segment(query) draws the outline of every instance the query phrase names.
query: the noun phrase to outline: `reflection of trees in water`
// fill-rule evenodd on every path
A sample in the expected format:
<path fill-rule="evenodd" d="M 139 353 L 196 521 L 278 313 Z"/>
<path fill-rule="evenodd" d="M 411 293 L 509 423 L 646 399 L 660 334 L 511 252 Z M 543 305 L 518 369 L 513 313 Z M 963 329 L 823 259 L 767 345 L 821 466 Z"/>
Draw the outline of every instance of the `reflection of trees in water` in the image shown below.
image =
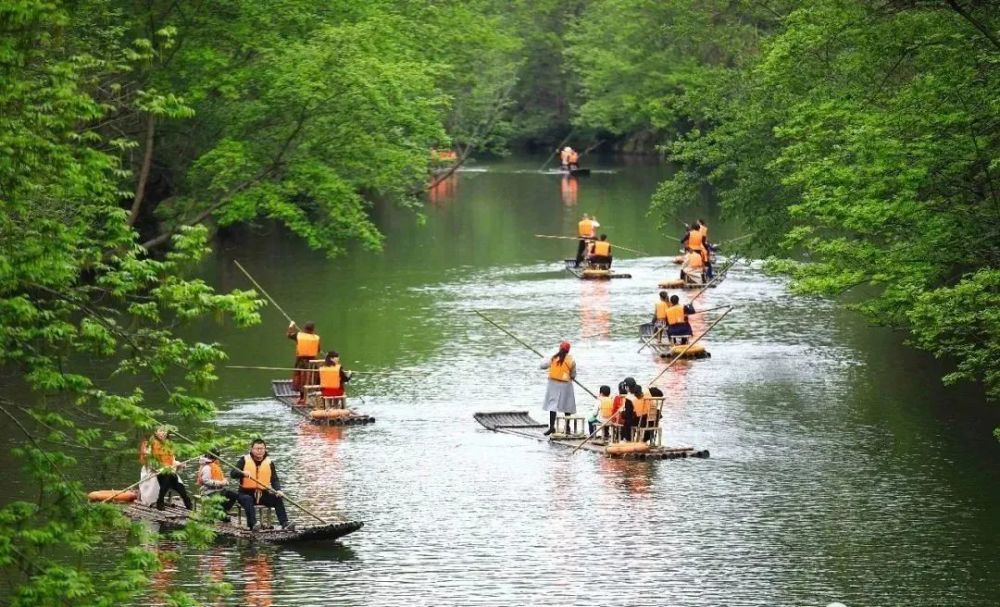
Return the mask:
<path fill-rule="evenodd" d="M 564 205 L 569 206 L 575 206 L 578 201 L 578 190 L 579 184 L 577 178 L 569 175 L 566 175 L 562 177 L 560 184 L 561 198 Z"/>
<path fill-rule="evenodd" d="M 227 558 L 224 550 L 220 547 L 215 547 L 198 557 L 198 570 L 203 579 L 209 583 L 209 592 L 215 600 L 212 604 L 214 606 L 219 606 L 223 605 L 221 594 L 221 589 L 219 585 L 225 582 L 225 574 L 227 570 Z"/>

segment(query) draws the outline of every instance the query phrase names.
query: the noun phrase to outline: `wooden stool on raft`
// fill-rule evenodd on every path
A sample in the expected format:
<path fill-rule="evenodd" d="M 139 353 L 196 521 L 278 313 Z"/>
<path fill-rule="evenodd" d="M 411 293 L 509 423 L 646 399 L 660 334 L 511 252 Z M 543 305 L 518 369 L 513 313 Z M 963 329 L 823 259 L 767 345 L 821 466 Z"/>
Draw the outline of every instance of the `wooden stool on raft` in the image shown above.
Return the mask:
<path fill-rule="evenodd" d="M 571 416 L 556 416 L 555 433 L 569 436 L 582 435 L 586 435 L 586 417 L 573 415 Z"/>
<path fill-rule="evenodd" d="M 342 409 L 346 408 L 346 396 L 332 397 L 322 396 L 320 385 L 306 385 L 307 400 L 314 409 Z"/>
<path fill-rule="evenodd" d="M 254 505 L 256 517 L 256 521 L 263 527 L 273 527 L 273 509 L 267 506 L 259 505 Z M 236 512 L 237 522 L 237 526 L 244 526 L 244 509 L 237 503 L 233 508 Z M 232 516 L 232 511 L 228 514 Z"/>

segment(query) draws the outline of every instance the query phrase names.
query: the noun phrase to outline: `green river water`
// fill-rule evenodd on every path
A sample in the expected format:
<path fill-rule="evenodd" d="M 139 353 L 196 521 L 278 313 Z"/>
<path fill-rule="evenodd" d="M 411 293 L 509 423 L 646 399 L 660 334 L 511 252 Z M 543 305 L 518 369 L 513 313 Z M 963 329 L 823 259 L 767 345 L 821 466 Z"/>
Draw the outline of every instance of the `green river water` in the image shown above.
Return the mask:
<path fill-rule="evenodd" d="M 486 430 L 472 419 L 476 411 L 528 410 L 539 420 L 546 379 L 535 356 L 473 314 L 482 311 L 546 353 L 564 339 L 571 341 L 580 380 L 593 390 L 632 374 L 644 385 L 666 364 L 639 346 L 634 324 L 649 320 L 659 280 L 676 275 L 675 246 L 646 214 L 649 197 L 666 172 L 663 166 L 609 162 L 575 183 L 535 171 L 543 159 L 522 158 L 474 166 L 441 187 L 429 201 L 423 226 L 411 211 L 380 209 L 376 220 L 387 238 L 383 254 L 356 252 L 333 262 L 273 227 L 228 237 L 205 267 L 205 277 L 222 289 L 250 287 L 231 262 L 239 259 L 297 321 L 314 320 L 326 348 L 337 348 L 349 368 L 393 374 L 360 376 L 348 386 L 353 406 L 376 417 L 375 425 L 342 429 L 310 426 L 268 396 L 275 372 L 223 369 L 212 394 L 220 403 L 219 426 L 260 432 L 267 438 L 289 493 L 329 519 L 365 520 L 366 526 L 339 545 L 276 549 L 224 543 L 205 551 L 165 543 L 182 554 L 155 578 L 157 588 L 197 588 L 205 577 L 234 584 L 222 605 L 494 605 L 825 606 L 996 606 L 1000 598 L 1000 447 L 989 434 L 998 417 L 973 388 L 943 389 L 940 364 L 902 345 L 904 336 L 876 328 L 827 301 L 791 296 L 783 279 L 765 275 L 756 263 L 738 263 L 723 283 L 698 300 L 702 308 L 731 304 L 737 308 L 704 340 L 713 358 L 676 364 L 657 382 L 665 391 L 665 442 L 709 449 L 710 459 L 628 463 Z M 582 212 L 595 213 L 612 241 L 650 255 L 620 255 L 614 264 L 634 278 L 607 282 L 579 281 L 564 271 L 560 260 L 575 253 L 575 242 L 534 238 L 534 234 L 572 234 Z M 262 324 L 244 332 L 211 323 L 198 328 L 201 339 L 224 343 L 234 365 L 288 366 L 293 358 L 284 318 L 268 305 Z M 709 220 L 713 241 L 741 234 L 718 220 L 709 205 L 690 209 Z M 589 396 L 577 389 L 578 404 L 591 408 Z M 293 521 L 309 522 L 292 508 Z"/>

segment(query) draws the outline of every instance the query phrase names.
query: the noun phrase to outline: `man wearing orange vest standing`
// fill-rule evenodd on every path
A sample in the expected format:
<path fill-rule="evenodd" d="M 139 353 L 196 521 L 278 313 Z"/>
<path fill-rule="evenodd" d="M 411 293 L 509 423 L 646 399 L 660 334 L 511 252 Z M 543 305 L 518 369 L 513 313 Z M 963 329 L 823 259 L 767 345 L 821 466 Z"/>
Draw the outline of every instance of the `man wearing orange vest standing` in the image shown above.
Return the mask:
<path fill-rule="evenodd" d="M 295 526 L 289 524 L 283 501 L 284 494 L 280 491 L 281 485 L 274 465 L 267 453 L 266 443 L 261 439 L 254 439 L 251 444 L 250 453 L 240 458 L 236 463 L 235 469 L 230 472 L 230 476 L 240 481 L 238 499 L 246 515 L 248 527 L 253 530 L 257 525 L 255 506 L 260 505 L 274 508 L 281 529 L 293 530 Z"/>
<path fill-rule="evenodd" d="M 576 259 L 577 268 L 583 260 L 585 252 L 590 241 L 594 240 L 596 234 L 596 230 L 599 224 L 587 214 L 585 213 L 582 218 L 578 223 L 578 235 L 580 239 Z"/>
<path fill-rule="evenodd" d="M 306 405 L 306 391 L 305 386 L 315 382 L 311 361 L 319 356 L 320 348 L 320 338 L 315 332 L 315 324 L 311 321 L 305 323 L 302 331 L 298 331 L 295 322 L 290 323 L 287 332 L 287 336 L 296 342 L 296 356 L 294 366 L 296 370 L 293 374 L 292 387 L 299 392 L 300 397 L 297 404 Z"/>

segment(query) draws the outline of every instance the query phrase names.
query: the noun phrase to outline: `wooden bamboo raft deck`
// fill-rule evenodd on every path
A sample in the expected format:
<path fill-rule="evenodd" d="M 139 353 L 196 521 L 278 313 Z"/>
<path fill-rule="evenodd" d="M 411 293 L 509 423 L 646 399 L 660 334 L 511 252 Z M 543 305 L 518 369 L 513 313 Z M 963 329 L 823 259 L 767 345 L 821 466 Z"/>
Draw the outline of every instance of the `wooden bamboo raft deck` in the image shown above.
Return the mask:
<path fill-rule="evenodd" d="M 217 536 L 250 541 L 274 544 L 285 544 L 301 542 L 333 541 L 361 529 L 365 523 L 358 521 L 341 522 L 292 530 L 262 529 L 253 532 L 244 526 L 219 521 L 213 528 Z M 170 529 L 182 528 L 187 522 L 190 512 L 181 506 L 169 503 L 162 512 L 153 507 L 134 502 L 123 511 L 125 515 L 134 520 L 151 522 Z"/>
<path fill-rule="evenodd" d="M 685 346 L 673 346 L 668 342 L 664 329 L 663 342 L 658 344 L 655 340 L 647 346 L 653 349 L 662 357 L 671 357 L 676 355 Z M 712 356 L 700 343 L 695 345 L 682 355 L 684 359 L 698 359 L 709 358 Z M 655 323 L 646 323 L 639 326 L 639 339 L 644 343 L 651 338 L 656 330 Z M 694 338 L 689 336 L 689 340 Z"/>
<path fill-rule="evenodd" d="M 605 280 L 615 278 L 632 278 L 631 274 L 623 273 L 618 273 L 611 270 L 594 270 L 583 267 L 585 266 L 576 267 L 576 259 L 564 259 L 565 269 L 578 278 L 590 280 Z"/>
<path fill-rule="evenodd" d="M 548 429 L 548 425 L 535 420 L 525 411 L 507 411 L 505 412 L 482 412 L 474 414 L 476 421 L 491 431 L 519 436 L 549 443 L 549 444 L 567 448 L 575 448 L 583 442 L 585 436 L 579 435 L 571 436 L 559 434 L 545 436 L 544 432 Z M 608 457 L 627 459 L 653 460 L 687 458 L 691 457 L 704 458 L 710 457 L 708 450 L 697 450 L 692 447 L 656 447 L 647 452 L 616 454 L 606 453 L 605 444 L 602 440 L 595 439 L 583 445 L 580 449 L 603 454 Z"/>
<path fill-rule="evenodd" d="M 346 417 L 336 418 L 325 418 L 317 419 L 310 417 L 311 407 L 296 404 L 300 394 L 292 388 L 291 380 L 272 380 L 272 387 L 274 397 L 311 423 L 318 425 L 363 425 L 375 422 L 375 417 L 363 414 L 352 414 Z"/>

